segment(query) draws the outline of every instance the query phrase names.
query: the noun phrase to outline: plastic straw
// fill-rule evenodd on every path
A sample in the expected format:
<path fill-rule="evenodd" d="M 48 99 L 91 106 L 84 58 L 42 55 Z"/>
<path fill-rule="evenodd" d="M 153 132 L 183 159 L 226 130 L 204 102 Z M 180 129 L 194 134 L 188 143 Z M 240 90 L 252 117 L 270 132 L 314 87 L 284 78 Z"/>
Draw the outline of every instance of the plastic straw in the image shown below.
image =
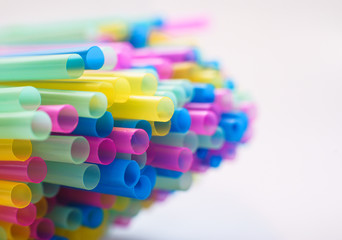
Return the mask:
<path fill-rule="evenodd" d="M 178 133 L 172 132 L 167 135 L 162 137 L 156 136 L 152 137 L 151 140 L 154 143 L 156 143 L 164 145 L 168 145 L 178 147 L 182 147 L 189 148 L 193 153 L 197 150 L 198 146 L 198 139 L 197 134 L 191 131 L 186 132 L 188 133 Z"/>
<path fill-rule="evenodd" d="M 78 123 L 78 114 L 76 109 L 71 105 L 46 105 L 38 107 L 41 112 L 42 111 L 46 112 L 49 116 L 52 122 L 52 132 L 65 133 L 71 133 L 76 127 Z"/>
<path fill-rule="evenodd" d="M 96 165 L 83 163 L 78 165 L 63 163 L 51 162 L 47 162 L 48 172 L 46 177 L 43 182 L 45 182 L 62 185 L 72 187 L 84 189 L 89 190 L 95 188 L 99 181 L 100 177 L 100 173 L 99 169 Z"/>
<path fill-rule="evenodd" d="M 194 102 L 214 102 L 215 98 L 215 94 L 214 92 L 215 88 L 214 87 L 212 84 L 194 84 L 194 93 L 193 97 L 191 101 Z"/>
<path fill-rule="evenodd" d="M 147 134 L 144 130 L 141 129 L 123 128 L 114 127 L 112 133 L 107 137 L 114 141 L 116 148 L 117 151 L 122 153 L 137 154 L 141 154 L 145 152 L 148 147 L 149 143 L 149 138 Z"/>
<path fill-rule="evenodd" d="M 213 112 L 209 111 L 201 111 L 189 110 L 189 113 L 191 117 L 191 123 L 190 130 L 191 130 L 198 134 L 205 135 L 212 135 L 216 130 L 218 124 L 218 120 L 216 116 Z"/>
<path fill-rule="evenodd" d="M 103 138 L 108 136 L 111 132 L 113 128 L 114 124 L 114 120 L 112 114 L 109 112 L 105 112 L 103 116 L 99 118 L 86 118 L 80 117 L 79 120 L 78 124 L 74 131 L 73 130 L 72 134 L 77 135 L 92 136 L 97 137 L 101 137 Z"/>
<path fill-rule="evenodd" d="M 17 181 L 39 183 L 44 179 L 47 173 L 47 169 L 45 161 L 39 157 L 30 157 L 29 159 L 23 162 L 21 161 L 0 161 L 0 179 L 5 180 L 13 181 Z"/>
<path fill-rule="evenodd" d="M 163 136 L 167 135 L 170 131 L 171 127 L 171 121 L 163 122 L 151 122 L 153 121 L 149 122 L 152 128 L 152 136 Z"/>
<path fill-rule="evenodd" d="M 180 86 L 174 85 L 160 85 L 162 86 L 158 86 L 158 91 L 168 91 L 173 93 L 176 97 L 178 105 L 176 106 L 181 107 L 187 102 L 186 92 L 184 88 Z"/>
<path fill-rule="evenodd" d="M 170 99 L 166 97 L 150 96 L 130 96 L 127 102 L 123 104 L 118 104 L 114 103 L 113 106 L 108 109 L 112 114 L 114 118 L 129 119 L 141 119 L 151 121 L 156 121 L 165 122 L 171 119 L 174 109 L 173 103 Z"/>
<path fill-rule="evenodd" d="M 86 161 L 90 163 L 94 163 L 106 165 L 110 164 L 114 159 L 116 155 L 116 147 L 113 140 L 109 138 L 86 137 L 87 142 L 88 141 L 90 148 L 90 152 L 88 157 Z"/>
<path fill-rule="evenodd" d="M 101 69 L 102 70 L 106 71 L 111 70 L 117 65 L 118 59 L 117 53 L 115 51 L 112 47 L 106 46 L 100 46 L 100 48 L 102 51 L 104 55 L 104 63 Z"/>
<path fill-rule="evenodd" d="M 188 102 L 192 100 L 194 93 L 194 88 L 190 81 L 186 79 L 164 79 L 164 80 L 159 82 L 159 86 L 165 86 L 163 85 L 170 86 L 178 86 L 182 87 L 185 91 L 186 97 L 186 102 Z"/>
<path fill-rule="evenodd" d="M 40 218 L 45 216 L 48 210 L 48 203 L 45 197 L 41 198 L 39 202 L 35 203 L 35 204 L 37 211 L 37 218 Z"/>
<path fill-rule="evenodd" d="M 23 139 L 44 140 L 48 137 L 51 131 L 52 125 L 51 121 L 48 115 L 41 111 L 34 112 L 26 111 L 27 112 L 6 113 L 0 114 L 0 139 Z"/>
<path fill-rule="evenodd" d="M 174 105 L 174 106 L 178 106 L 178 101 L 174 93 L 170 91 L 164 90 L 157 90 L 155 94 L 155 96 L 167 97 L 171 99 Z"/>
<path fill-rule="evenodd" d="M 232 110 L 233 108 L 233 97 L 230 89 L 215 89 L 215 99 L 214 103 L 216 107 L 221 113 L 224 112 L 228 112 Z"/>
<path fill-rule="evenodd" d="M 156 69 L 157 72 L 161 80 L 162 79 L 166 79 L 171 77 L 172 75 L 172 65 L 170 61 L 164 58 L 159 58 L 153 57 L 155 58 L 147 58 L 133 59 L 131 63 L 131 67 L 134 68 L 152 68 Z"/>
<path fill-rule="evenodd" d="M 6 239 L 16 239 L 25 240 L 29 238 L 30 234 L 30 228 L 27 226 L 23 226 L 7 222 L 3 221 L 0 221 L 0 227 L 1 227 L 5 230 L 7 237 Z"/>
<path fill-rule="evenodd" d="M 67 163 L 80 164 L 86 161 L 89 155 L 90 149 L 88 141 L 84 137 L 80 136 L 50 136 L 47 140 L 43 141 L 32 141 L 33 150 L 32 151 L 32 156 L 38 156 L 48 161 Z"/>
<path fill-rule="evenodd" d="M 153 167 L 149 166 L 145 166 L 141 171 L 141 175 L 147 176 L 150 181 L 152 188 L 154 187 L 156 180 L 156 169 Z"/>
<path fill-rule="evenodd" d="M 152 130 L 151 126 L 149 122 L 145 120 L 133 120 L 125 119 L 127 120 L 116 119 L 114 123 L 115 128 L 116 127 L 127 128 L 131 128 L 142 129 L 148 134 L 149 138 L 150 140 L 152 135 Z"/>
<path fill-rule="evenodd" d="M 96 72 L 86 71 L 83 76 L 88 77 L 121 77 L 125 78 L 129 82 L 131 90 L 131 95 L 136 95 L 153 96 L 157 89 L 158 82 L 155 76 L 149 73 L 142 73 L 125 71 L 103 72 Z"/>
<path fill-rule="evenodd" d="M 107 100 L 106 96 L 102 93 L 98 92 L 88 92 L 64 90 L 48 89 L 39 89 L 42 99 L 42 105 L 56 105 L 69 104 L 75 107 L 80 117 L 99 118 L 105 113 L 107 105 Z"/>
<path fill-rule="evenodd" d="M 172 47 L 150 47 L 137 49 L 134 53 L 134 57 L 136 58 L 157 57 L 165 58 L 173 62 L 177 62 L 190 61 L 196 60 L 196 51 L 194 48 L 188 47 L 179 46 L 176 46 Z"/>
<path fill-rule="evenodd" d="M 187 132 L 190 128 L 191 124 L 191 118 L 189 113 L 187 109 L 183 108 L 179 108 L 177 109 L 176 109 L 171 119 L 171 126 L 170 131 L 173 132 L 178 132 L 183 133 Z"/>
<path fill-rule="evenodd" d="M 0 112 L 8 112 L 29 111 L 36 110 L 39 106 L 41 102 L 41 98 L 39 93 L 38 90 L 33 87 L 29 86 L 26 87 L 1 88 L 0 89 Z"/>
<path fill-rule="evenodd" d="M 0 239 L 7 239 L 7 235 L 6 232 L 3 227 L 0 226 Z"/>
<path fill-rule="evenodd" d="M 152 165 L 150 166 L 166 169 L 182 172 L 185 172 L 189 170 L 191 166 L 193 160 L 192 156 L 192 152 L 187 148 L 168 146 L 152 143 L 151 143 L 147 151 L 147 165 Z"/>
<path fill-rule="evenodd" d="M 32 196 L 31 203 L 33 203 L 34 204 L 38 202 L 42 199 L 43 195 L 43 187 L 42 183 L 37 183 L 39 184 L 33 183 L 27 183 L 27 186 L 30 188 Z"/>
<path fill-rule="evenodd" d="M 160 176 L 172 178 L 179 178 L 184 173 L 175 171 L 165 169 L 157 168 L 156 169 L 157 175 Z"/>
<path fill-rule="evenodd" d="M 23 183 L 13 182 L 0 180 L 0 205 L 3 206 L 21 208 L 28 206 L 31 200 L 32 196 L 30 188 L 25 184 Z"/>
<path fill-rule="evenodd" d="M 223 145 L 225 140 L 224 136 L 224 132 L 222 128 L 218 126 L 214 134 L 210 136 L 204 135 L 198 135 L 198 137 L 199 147 L 203 148 L 214 149 L 220 149 Z"/>
<path fill-rule="evenodd" d="M 43 195 L 47 198 L 51 198 L 55 197 L 58 193 L 60 189 L 60 186 L 55 184 L 46 183 L 42 183 L 43 187 Z"/>
<path fill-rule="evenodd" d="M 118 153 L 116 157 L 119 159 L 130 160 L 132 160 L 138 163 L 140 169 L 141 169 L 146 165 L 147 157 L 146 152 L 144 153 L 139 155 L 133 154 L 122 153 Z"/>
<path fill-rule="evenodd" d="M 200 69 L 200 68 L 197 63 L 189 61 L 183 61 L 185 62 L 180 62 L 173 64 L 173 74 L 172 78 L 177 79 L 181 78 L 185 79 L 189 79 L 192 75 L 192 74 Z"/>
<path fill-rule="evenodd" d="M 7 161 L 11 160 L 16 161 L 25 161 L 31 156 L 32 150 L 32 145 L 30 140 L 7 139 L 6 139 L 0 139 L 0 153 L 1 151 L 0 161 Z"/>
<path fill-rule="evenodd" d="M 128 208 L 131 201 L 131 199 L 130 198 L 122 197 L 118 196 L 116 200 L 114 205 L 113 205 L 112 209 L 118 211 L 123 211 Z"/>
<path fill-rule="evenodd" d="M 76 189 L 64 188 L 62 188 L 59 195 L 57 197 L 60 202 L 66 204 L 80 204 L 92 206 L 107 209 L 111 208 L 114 204 L 116 200 L 116 198 L 114 195 L 110 195 L 93 192 Z"/>
<path fill-rule="evenodd" d="M 77 208 L 76 207 L 72 207 L 56 205 L 55 207 L 46 217 L 50 218 L 54 223 L 56 227 L 57 227 L 69 230 L 74 230 L 78 229 L 81 225 L 82 219 L 82 215 L 81 211 Z"/>
<path fill-rule="evenodd" d="M 53 237 L 55 230 L 54 224 L 53 221 L 47 218 L 39 218 L 41 219 L 37 219 L 30 227 L 30 237 L 35 239 L 38 240 L 49 240 Z"/>
<path fill-rule="evenodd" d="M 5 221 L 11 223 L 17 224 L 23 226 L 27 226 L 31 225 L 34 221 L 36 217 L 36 209 L 35 205 L 31 204 L 30 204 L 24 208 L 19 209 L 19 208 L 10 207 L 0 206 L 0 221 Z"/>
<path fill-rule="evenodd" d="M 82 225 L 86 227 L 92 228 L 96 228 L 99 227 L 104 219 L 104 214 L 102 209 L 97 207 L 82 205 L 78 205 L 77 208 L 81 210 L 82 214 Z"/>
<path fill-rule="evenodd" d="M 158 176 L 157 177 L 155 188 L 157 189 L 168 190 L 176 190 L 185 191 L 189 189 L 192 183 L 192 174 L 189 172 L 185 172 L 181 177 L 177 178 L 173 178 Z"/>
<path fill-rule="evenodd" d="M 75 54 L 64 54 L 62 55 L 31 56 L 24 57 L 0 58 L 0 80 L 17 81 L 33 80 L 54 79 L 76 78 L 80 77 L 83 73 L 84 69 L 84 61 L 79 55 Z"/>

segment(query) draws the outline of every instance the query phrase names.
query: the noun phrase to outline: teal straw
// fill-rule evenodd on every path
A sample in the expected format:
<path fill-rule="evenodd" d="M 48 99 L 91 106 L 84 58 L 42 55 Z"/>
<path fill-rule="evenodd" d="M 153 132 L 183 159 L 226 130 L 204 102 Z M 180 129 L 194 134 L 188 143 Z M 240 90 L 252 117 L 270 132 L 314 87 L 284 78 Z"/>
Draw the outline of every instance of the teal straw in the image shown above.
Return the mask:
<path fill-rule="evenodd" d="M 90 149 L 89 143 L 84 137 L 80 136 L 58 136 L 52 135 L 47 140 L 43 141 L 32 141 L 32 156 L 38 156 L 42 158 L 47 161 L 60 162 L 67 163 L 80 164 L 86 161 L 89 155 Z"/>
<path fill-rule="evenodd" d="M 185 89 L 180 86 L 173 85 L 160 85 L 162 86 L 158 86 L 157 91 L 168 91 L 173 93 L 176 97 L 178 104 L 178 105 L 176 106 L 181 107 L 187 102 L 186 98 L 186 94 Z"/>
<path fill-rule="evenodd" d="M 164 79 L 164 80 L 159 82 L 159 86 L 178 86 L 182 87 L 185 91 L 186 95 L 186 102 L 188 102 L 192 100 L 193 96 L 193 86 L 189 80 L 185 79 L 180 79 L 174 80 L 176 79 L 168 80 Z"/>
<path fill-rule="evenodd" d="M 169 132 L 166 136 L 153 136 L 151 139 L 152 142 L 164 145 L 167 145 L 179 147 L 185 147 L 190 149 L 193 153 L 197 150 L 198 146 L 198 135 L 191 131 L 189 131 L 186 133 Z"/>
<path fill-rule="evenodd" d="M 37 80 L 54 79 L 72 79 L 80 77 L 84 71 L 84 62 L 80 55 L 76 54 L 62 54 L 60 55 L 29 56 L 21 57 L 6 57 L 0 58 L 0 80 L 11 81 Z"/>
<path fill-rule="evenodd" d="M 47 183 L 42 183 L 43 189 L 43 195 L 48 198 L 51 198 L 57 195 L 60 189 L 60 186 L 55 184 Z"/>
<path fill-rule="evenodd" d="M 210 136 L 202 135 L 198 135 L 198 144 L 200 148 L 215 149 L 220 149 L 223 145 L 225 140 L 224 133 L 223 129 L 221 127 L 217 127 L 217 128 L 216 132 L 212 135 Z"/>
<path fill-rule="evenodd" d="M 39 107 L 41 102 L 41 98 L 40 94 L 36 88 L 29 86 L 25 87 L 18 87 L 0 88 L 0 112 L 15 112 L 29 110 L 35 110 Z"/>
<path fill-rule="evenodd" d="M 35 204 L 36 203 L 40 201 L 42 199 L 43 195 L 43 187 L 42 183 L 27 183 L 28 186 L 31 190 L 32 194 L 32 198 L 31 203 Z"/>
<path fill-rule="evenodd" d="M 82 213 L 79 209 L 74 207 L 56 205 L 51 212 L 46 215 L 46 217 L 50 218 L 54 223 L 56 227 L 57 227 L 69 230 L 74 230 L 78 229 L 81 225 L 82 219 Z"/>
<path fill-rule="evenodd" d="M 169 97 L 172 101 L 174 105 L 174 106 L 178 106 L 178 101 L 174 93 L 170 91 L 157 90 L 155 94 L 155 96 L 160 96 Z"/>
<path fill-rule="evenodd" d="M 42 89 L 38 89 L 41 95 L 42 101 L 42 105 L 56 105 L 69 104 L 75 107 L 80 117 L 95 118 L 100 118 L 105 112 L 107 108 L 107 100 L 106 96 L 102 93 L 98 92 L 74 91 L 68 90 Z"/>
<path fill-rule="evenodd" d="M 47 139 L 51 131 L 52 125 L 50 117 L 44 112 L 40 111 L 27 111 L 23 112 L 5 113 L 0 113 L 0 139 L 22 139 L 43 140 Z"/>
<path fill-rule="evenodd" d="M 192 174 L 189 172 L 187 172 L 183 174 L 178 178 L 171 178 L 167 177 L 157 176 L 155 187 L 156 189 L 169 190 L 180 190 L 185 191 L 189 189 L 192 183 Z"/>
<path fill-rule="evenodd" d="M 52 162 L 47 161 L 47 175 L 43 182 L 51 183 L 71 187 L 84 189 L 89 190 L 94 189 L 97 185 L 100 179 L 100 171 L 97 165 L 93 164 L 89 164 L 85 163 L 77 165 L 73 164 Z"/>

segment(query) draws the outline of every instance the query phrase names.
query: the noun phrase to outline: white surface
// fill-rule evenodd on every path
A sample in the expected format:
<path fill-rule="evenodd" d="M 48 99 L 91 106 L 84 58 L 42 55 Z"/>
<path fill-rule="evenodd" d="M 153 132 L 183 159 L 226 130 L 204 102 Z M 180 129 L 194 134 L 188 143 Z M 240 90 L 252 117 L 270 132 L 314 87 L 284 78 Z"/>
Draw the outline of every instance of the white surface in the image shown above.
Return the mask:
<path fill-rule="evenodd" d="M 124 240 L 139 239 L 248 239 L 342 239 L 342 195 L 341 191 L 342 173 L 341 127 L 342 119 L 341 109 L 342 91 L 342 1 L 306 1 L 302 0 L 266 1 L 198 1 L 92 1 L 23 1 L 2 1 L 0 18 L 1 22 L 22 21 L 40 21 L 48 19 L 74 18 L 88 14 L 95 16 L 101 14 L 133 12 L 158 13 L 183 16 L 189 12 L 198 13 L 206 13 L 214 19 L 212 31 L 202 38 L 205 51 L 214 57 L 219 57 L 241 87 L 252 92 L 258 103 L 260 111 L 256 135 L 250 146 L 240 150 L 238 160 L 227 164 L 217 171 L 213 170 L 205 176 L 189 192 L 177 194 L 165 203 L 139 215 L 129 229 L 114 231 L 115 239 Z"/>

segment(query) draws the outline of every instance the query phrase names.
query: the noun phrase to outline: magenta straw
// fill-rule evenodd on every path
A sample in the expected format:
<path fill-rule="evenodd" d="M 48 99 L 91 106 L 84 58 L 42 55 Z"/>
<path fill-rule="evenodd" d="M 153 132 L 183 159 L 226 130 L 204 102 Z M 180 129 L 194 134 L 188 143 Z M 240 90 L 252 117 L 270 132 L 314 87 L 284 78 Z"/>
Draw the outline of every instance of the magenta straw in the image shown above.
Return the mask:
<path fill-rule="evenodd" d="M 194 154 L 193 157 L 194 158 L 193 161 L 192 165 L 190 169 L 192 172 L 199 173 L 205 173 L 210 167 L 208 165 L 204 165 L 202 164 L 200 159 L 197 158 L 196 154 Z"/>
<path fill-rule="evenodd" d="M 47 113 L 51 119 L 52 123 L 52 132 L 65 133 L 71 133 L 76 127 L 78 123 L 78 115 L 77 111 L 73 106 L 69 105 L 42 105 L 37 109 Z"/>
<path fill-rule="evenodd" d="M 186 32 L 193 30 L 201 30 L 209 25 L 209 18 L 203 16 L 199 16 L 197 17 L 192 17 L 183 19 L 176 18 L 178 19 L 168 19 L 165 23 L 161 28 L 162 31 L 171 32 L 177 31 Z"/>
<path fill-rule="evenodd" d="M 106 165 L 112 163 L 115 158 L 116 154 L 116 147 L 113 140 L 109 138 L 88 137 L 85 137 L 89 143 L 90 147 L 90 151 L 89 156 L 86 162 L 99 164 Z"/>
<path fill-rule="evenodd" d="M 218 124 L 218 119 L 216 115 L 211 111 L 203 111 L 189 110 L 189 112 L 191 119 L 191 123 L 190 130 L 191 130 L 198 134 L 205 135 L 213 135 L 217 128 Z"/>
<path fill-rule="evenodd" d="M 0 206 L 0 220 L 3 221 L 12 223 L 17 224 L 23 226 L 27 226 L 31 225 L 34 221 L 36 217 L 36 207 L 34 204 L 30 203 L 27 207 L 19 209 L 19 208 Z"/>
<path fill-rule="evenodd" d="M 195 60 L 196 57 L 194 51 L 193 47 L 180 47 L 176 46 L 178 47 L 149 47 L 137 49 L 134 51 L 133 56 L 135 58 L 151 58 L 158 57 L 165 58 L 174 63 L 175 62 L 179 62 Z"/>
<path fill-rule="evenodd" d="M 128 217 L 118 216 L 120 217 L 116 217 L 114 221 L 114 225 L 117 226 L 124 228 L 128 227 L 129 226 L 131 222 L 131 218 L 129 217 Z"/>
<path fill-rule="evenodd" d="M 117 54 L 117 64 L 114 69 L 116 70 L 121 69 L 126 69 L 131 67 L 131 63 L 133 54 L 133 47 L 130 43 L 126 42 L 114 42 L 108 43 L 110 42 L 105 42 L 103 43 L 99 43 L 100 46 L 105 46 L 112 47 L 115 51 Z"/>
<path fill-rule="evenodd" d="M 34 222 L 30 227 L 30 237 L 37 240 L 48 240 L 52 238 L 55 232 L 55 228 L 54 224 L 52 220 L 48 218 L 39 218 L 40 219 L 36 219 Z"/>
<path fill-rule="evenodd" d="M 57 200 L 56 197 L 53 197 L 49 198 L 45 197 L 46 200 L 48 204 L 48 208 L 46 214 L 50 213 L 56 205 L 57 204 Z"/>
<path fill-rule="evenodd" d="M 233 97 L 231 91 L 228 89 L 220 88 L 222 89 L 215 89 L 215 99 L 214 103 L 215 109 L 219 111 L 219 113 L 222 113 L 231 111 L 233 108 Z"/>
<path fill-rule="evenodd" d="M 255 104 L 251 102 L 242 102 L 240 103 L 239 104 L 238 109 L 242 111 L 247 114 L 249 122 L 250 123 L 248 124 L 253 123 L 257 116 L 257 108 Z"/>
<path fill-rule="evenodd" d="M 62 188 L 61 188 L 60 192 L 57 197 L 58 201 L 63 204 L 67 204 L 71 203 L 76 204 L 81 204 L 102 208 L 107 209 L 111 208 L 114 204 L 117 196 L 104 194 L 88 191 L 76 189 Z"/>
<path fill-rule="evenodd" d="M 168 79 L 172 77 L 173 72 L 172 67 L 172 63 L 168 60 L 164 58 L 159 58 L 153 57 L 155 58 L 137 58 L 132 60 L 132 67 L 135 68 L 141 68 L 151 66 L 155 68 L 157 72 L 160 79 Z"/>
<path fill-rule="evenodd" d="M 147 151 L 147 165 L 150 165 L 154 167 L 171 170 L 181 172 L 185 172 L 189 170 L 192 164 L 193 158 L 191 150 L 187 148 L 181 147 L 177 147 L 165 145 L 161 145 L 153 143 L 151 143 Z"/>
<path fill-rule="evenodd" d="M 46 176 L 47 172 L 47 167 L 45 162 L 42 158 L 38 157 L 31 157 L 24 162 L 18 161 L 0 161 L 0 179 L 4 180 L 17 181 L 26 182 L 39 183 L 43 181 Z"/>
<path fill-rule="evenodd" d="M 143 130 L 142 129 L 124 128 L 114 127 L 112 133 L 107 137 L 110 138 L 114 141 L 116 148 L 117 152 L 124 153 L 135 154 L 139 155 L 145 152 L 149 145 L 149 137 L 147 133 Z"/>
<path fill-rule="evenodd" d="M 198 103 L 194 102 L 193 104 L 192 102 L 184 105 L 184 109 L 185 108 L 189 110 L 209 111 L 211 111 L 215 113 L 218 117 L 220 117 L 221 111 L 216 104 L 212 103 Z"/>
<path fill-rule="evenodd" d="M 163 202 L 170 196 L 170 192 L 165 190 L 158 189 L 154 189 L 152 192 L 152 197 L 155 201 L 159 202 Z"/>

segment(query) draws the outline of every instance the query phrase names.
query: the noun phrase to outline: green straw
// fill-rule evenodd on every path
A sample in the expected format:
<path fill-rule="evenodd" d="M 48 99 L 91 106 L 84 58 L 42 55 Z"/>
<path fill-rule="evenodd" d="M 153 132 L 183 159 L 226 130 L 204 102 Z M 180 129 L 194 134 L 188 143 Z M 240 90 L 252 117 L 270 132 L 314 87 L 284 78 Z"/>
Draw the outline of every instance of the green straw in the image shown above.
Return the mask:
<path fill-rule="evenodd" d="M 197 134 L 191 131 L 189 131 L 186 133 L 169 132 L 166 136 L 152 136 L 151 141 L 158 144 L 174 146 L 179 147 L 185 147 L 190 149 L 193 153 L 197 150 L 198 146 L 198 139 Z"/>
<path fill-rule="evenodd" d="M 189 172 L 187 172 L 183 174 L 178 178 L 171 178 L 167 177 L 157 176 L 155 187 L 156 189 L 169 190 L 180 190 L 185 191 L 189 189 L 192 183 L 192 174 Z"/>
<path fill-rule="evenodd" d="M 60 186 L 55 184 L 47 183 L 42 183 L 43 187 L 43 195 L 48 198 L 51 198 L 57 195 L 60 189 Z"/>
<path fill-rule="evenodd" d="M 50 213 L 45 216 L 49 218 L 50 218 L 54 223 L 56 227 L 58 227 L 69 230 L 74 230 L 78 229 L 81 225 L 82 219 L 82 213 L 78 208 L 72 207 L 56 205 Z"/>
<path fill-rule="evenodd" d="M 44 112 L 40 111 L 32 112 L 34 111 L 25 111 L 27 112 L 4 113 L 0 113 L 0 139 L 24 139 L 43 140 L 47 139 L 51 131 L 52 125 L 50 117 Z"/>
<path fill-rule="evenodd" d="M 38 202 L 42 199 L 43 195 L 43 187 L 42 183 L 27 183 L 28 186 L 31 190 L 32 194 L 32 198 L 31 202 L 34 204 Z"/>
<path fill-rule="evenodd" d="M 75 107 L 80 117 L 95 118 L 99 118 L 105 113 L 107 106 L 107 100 L 106 96 L 102 93 L 98 92 L 94 92 L 76 91 L 66 90 L 38 89 L 41 95 L 42 101 L 42 105 L 56 105 L 69 104 Z"/>
<path fill-rule="evenodd" d="M 175 85 L 160 85 L 162 86 L 158 86 L 157 91 L 167 91 L 172 92 L 175 96 L 177 100 L 178 105 L 176 106 L 181 107 L 187 102 L 185 101 L 187 101 L 185 89 L 183 87 Z"/>
<path fill-rule="evenodd" d="M 0 228 L 0 239 L 3 240 L 7 239 L 7 235 L 5 230 L 1 227 Z"/>
<path fill-rule="evenodd" d="M 80 164 L 86 161 L 89 155 L 90 149 L 89 143 L 84 137 L 80 136 L 56 136 L 52 135 L 47 140 L 43 141 L 32 141 L 32 156 L 38 156 L 42 158 L 47 161 L 60 162 L 78 164 Z"/>
<path fill-rule="evenodd" d="M 84 70 L 84 62 L 80 55 L 76 54 L 63 54 L 59 55 L 30 56 L 20 57 L 12 57 L 0 58 L 0 80 L 10 81 L 14 81 L 56 79 L 63 79 L 78 78 L 83 74 Z"/>
<path fill-rule="evenodd" d="M 4 88 L 0 88 L 0 112 L 15 112 L 29 110 L 36 110 L 40 105 L 41 101 L 41 97 L 38 91 L 38 90 L 33 87 L 29 86 L 25 87 L 18 87 Z"/>
<path fill-rule="evenodd" d="M 99 181 L 100 177 L 100 171 L 97 165 L 93 164 L 89 164 L 85 163 L 77 165 L 73 164 L 52 162 L 47 161 L 47 177 L 42 181 L 49 183 L 84 189 L 89 190 L 94 189 L 97 185 Z"/>
<path fill-rule="evenodd" d="M 221 127 L 217 127 L 217 129 L 214 134 L 210 136 L 202 135 L 198 135 L 198 144 L 200 148 L 215 149 L 220 149 L 223 145 L 225 140 L 224 133 L 223 129 Z"/>
<path fill-rule="evenodd" d="M 155 94 L 155 96 L 160 96 L 169 97 L 172 101 L 174 105 L 174 106 L 178 106 L 178 102 L 176 97 L 174 93 L 170 91 L 167 91 L 157 90 Z"/>

